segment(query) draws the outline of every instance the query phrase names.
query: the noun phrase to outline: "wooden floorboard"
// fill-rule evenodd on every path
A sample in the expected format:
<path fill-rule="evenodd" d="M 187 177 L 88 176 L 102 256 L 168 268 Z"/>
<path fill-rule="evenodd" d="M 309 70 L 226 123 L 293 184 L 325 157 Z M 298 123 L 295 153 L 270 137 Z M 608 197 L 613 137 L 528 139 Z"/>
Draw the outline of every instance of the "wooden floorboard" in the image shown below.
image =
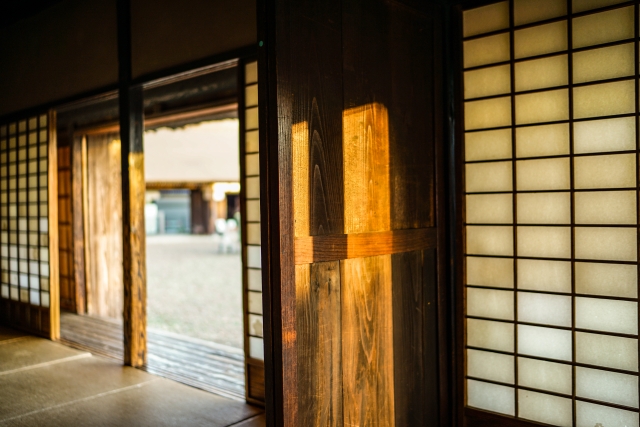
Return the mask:
<path fill-rule="evenodd" d="M 142 368 L 147 371 L 197 388 L 228 397 L 243 399 L 245 390 L 244 357 L 241 350 L 233 349 L 225 346 L 157 331 L 148 331 L 148 363 Z M 61 342 L 79 349 L 120 360 L 123 360 L 124 353 L 122 324 L 117 321 L 67 313 L 61 313 Z"/>

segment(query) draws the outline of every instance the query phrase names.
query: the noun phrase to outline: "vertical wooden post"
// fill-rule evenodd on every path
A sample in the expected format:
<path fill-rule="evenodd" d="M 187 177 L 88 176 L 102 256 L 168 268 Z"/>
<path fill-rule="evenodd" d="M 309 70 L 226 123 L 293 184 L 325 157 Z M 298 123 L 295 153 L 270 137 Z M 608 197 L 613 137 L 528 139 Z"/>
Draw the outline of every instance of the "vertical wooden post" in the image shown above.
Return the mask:
<path fill-rule="evenodd" d="M 145 246 L 144 201 L 145 184 L 144 179 L 144 163 L 142 139 L 143 133 L 143 105 L 142 86 L 131 87 L 131 9 L 130 0 L 117 0 L 118 20 L 119 94 L 119 112 L 121 147 L 122 201 L 123 229 L 123 269 L 124 303 L 123 315 L 124 325 L 124 360 L 126 365 L 137 367 L 143 366 L 146 362 L 146 265 Z"/>
<path fill-rule="evenodd" d="M 86 310 L 86 279 L 85 275 L 86 271 L 85 264 L 85 234 L 84 227 L 86 220 L 87 210 L 85 209 L 86 195 L 86 169 L 85 165 L 86 153 L 86 138 L 75 134 L 72 139 L 72 158 L 71 162 L 72 172 L 72 209 L 74 264 L 75 300 L 75 308 L 77 314 L 85 314 Z"/>
<path fill-rule="evenodd" d="M 144 171 L 144 157 L 142 147 L 143 120 L 142 113 L 142 88 L 136 87 L 120 93 L 120 105 L 122 176 L 123 251 L 124 312 L 123 310 L 124 328 L 125 364 L 136 367 L 143 366 L 146 362 L 146 267 L 144 211 L 145 190 Z"/>
<path fill-rule="evenodd" d="M 54 110 L 50 110 L 48 114 L 48 127 L 49 131 L 48 140 L 48 196 L 49 204 L 48 215 L 49 223 L 48 227 L 49 239 L 49 290 L 50 294 L 49 321 L 49 338 L 57 341 L 60 337 L 60 300 L 59 277 L 59 269 L 58 214 L 58 178 L 57 155 L 56 120 L 56 114 Z"/>

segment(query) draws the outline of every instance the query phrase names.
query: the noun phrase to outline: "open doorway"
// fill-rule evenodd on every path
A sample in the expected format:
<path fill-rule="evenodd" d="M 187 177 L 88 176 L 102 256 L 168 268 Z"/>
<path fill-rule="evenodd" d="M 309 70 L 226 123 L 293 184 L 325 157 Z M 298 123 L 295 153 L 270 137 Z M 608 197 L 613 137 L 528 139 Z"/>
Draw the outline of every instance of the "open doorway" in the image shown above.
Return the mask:
<path fill-rule="evenodd" d="M 217 114 L 209 113 L 205 121 L 194 115 L 194 122 L 186 124 L 178 117 L 176 122 L 166 121 L 160 127 L 148 126 L 144 136 L 146 197 L 145 214 L 147 269 L 147 321 L 149 337 L 148 366 L 151 372 L 167 375 L 204 389 L 244 396 L 244 373 L 241 232 L 240 204 L 239 129 L 236 104 L 218 107 Z M 152 336 L 162 336 L 162 345 L 157 345 Z"/>
<path fill-rule="evenodd" d="M 145 178 L 145 245 L 147 270 L 146 363 L 143 369 L 207 390 L 261 404 L 264 399 L 260 255 L 259 180 L 257 145 L 257 79 L 255 60 L 248 66 L 242 60 L 230 62 L 151 83 L 143 86 Z M 60 109 L 60 158 L 59 176 L 66 184 L 60 186 L 60 204 L 65 206 L 66 213 L 60 217 L 60 229 L 67 233 L 61 248 L 61 338 L 64 343 L 122 360 L 124 347 L 122 311 L 122 259 L 117 259 L 122 231 L 122 207 L 110 202 L 114 198 L 124 202 L 121 187 L 118 114 L 117 96 L 106 96 Z"/>

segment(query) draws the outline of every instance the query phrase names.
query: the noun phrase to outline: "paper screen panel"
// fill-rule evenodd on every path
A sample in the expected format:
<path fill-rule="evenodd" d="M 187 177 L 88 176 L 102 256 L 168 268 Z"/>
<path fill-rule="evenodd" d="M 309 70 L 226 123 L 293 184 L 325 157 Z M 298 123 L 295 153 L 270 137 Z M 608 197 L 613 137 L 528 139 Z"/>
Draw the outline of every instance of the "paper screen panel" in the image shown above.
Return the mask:
<path fill-rule="evenodd" d="M 467 406 L 554 426 L 638 426 L 638 194 L 637 75 L 639 67 L 636 23 L 640 6 L 615 0 L 532 1 L 514 0 L 510 4 L 511 24 L 483 22 L 464 34 L 464 119 L 465 245 Z M 465 26 L 470 24 L 474 11 L 465 11 Z M 485 20 L 497 19 L 482 11 Z"/>
<path fill-rule="evenodd" d="M 567 11 L 567 6 L 566 1 L 560 0 L 514 0 L 514 21 L 515 25 L 525 24 L 566 15 Z"/>
<path fill-rule="evenodd" d="M 51 112 L 0 125 L 0 312 L 6 322 L 48 337 L 55 338 L 59 327 L 57 323 L 59 307 L 58 285 L 57 206 L 57 183 L 51 180 L 57 178 L 55 127 L 55 115 Z"/>
<path fill-rule="evenodd" d="M 243 223 L 242 229 L 245 312 L 244 318 L 245 326 L 245 364 L 247 387 L 247 398 L 252 401 L 264 401 L 264 395 L 254 395 L 253 391 L 264 389 L 260 384 L 264 381 L 264 361 L 262 285 L 260 191 L 260 163 L 258 107 L 258 74 L 256 61 L 240 62 L 244 77 L 244 96 L 240 104 L 244 111 L 244 121 L 241 121 L 243 134 L 241 151 L 243 155 L 241 173 L 241 180 Z"/>

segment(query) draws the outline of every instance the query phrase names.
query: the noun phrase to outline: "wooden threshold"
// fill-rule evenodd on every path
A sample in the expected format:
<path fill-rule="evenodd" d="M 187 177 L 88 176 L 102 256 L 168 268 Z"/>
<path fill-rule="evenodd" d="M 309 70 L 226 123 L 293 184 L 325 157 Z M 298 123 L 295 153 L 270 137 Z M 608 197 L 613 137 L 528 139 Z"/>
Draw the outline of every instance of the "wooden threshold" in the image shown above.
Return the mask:
<path fill-rule="evenodd" d="M 244 367 L 244 356 L 242 350 L 198 339 L 177 335 L 159 330 L 149 330 L 148 335 L 149 357 L 147 363 L 139 368 L 149 372 L 167 378 L 222 396 L 244 401 L 245 386 Z M 124 352 L 122 323 L 116 320 L 63 313 L 60 343 L 105 357 L 122 361 Z"/>
<path fill-rule="evenodd" d="M 437 228 L 410 229 L 365 233 L 299 237 L 295 239 L 295 264 L 298 265 L 341 260 L 407 252 L 426 249 L 435 248 L 437 241 Z"/>

